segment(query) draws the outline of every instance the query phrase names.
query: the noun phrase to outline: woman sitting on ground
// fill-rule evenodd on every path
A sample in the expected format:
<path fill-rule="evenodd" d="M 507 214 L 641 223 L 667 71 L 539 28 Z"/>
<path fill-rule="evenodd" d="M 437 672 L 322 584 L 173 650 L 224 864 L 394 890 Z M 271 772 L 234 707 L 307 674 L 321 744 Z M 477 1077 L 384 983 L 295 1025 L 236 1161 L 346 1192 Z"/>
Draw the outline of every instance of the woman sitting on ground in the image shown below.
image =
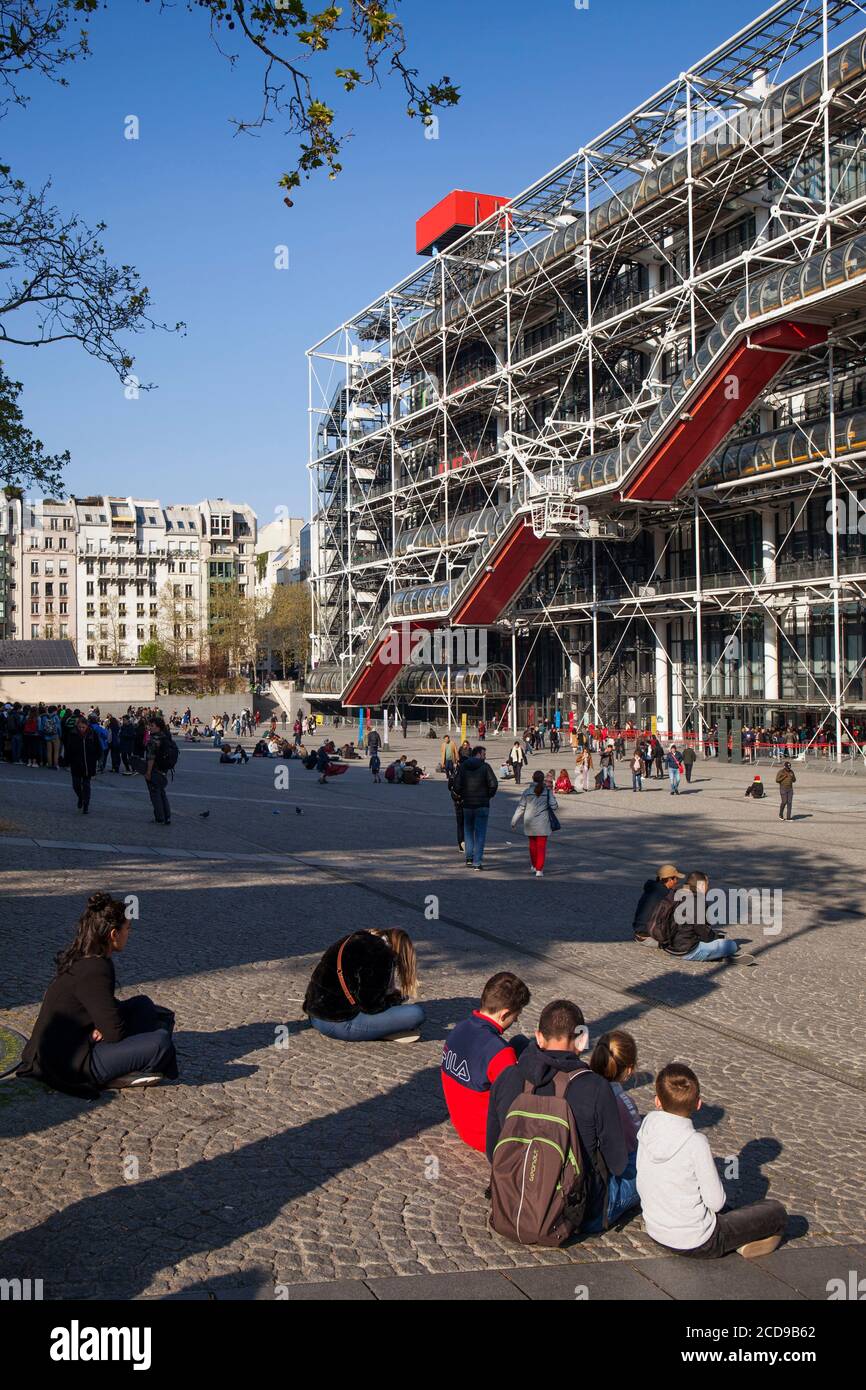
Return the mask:
<path fill-rule="evenodd" d="M 566 769 L 562 769 L 556 782 L 554 791 L 558 794 L 568 794 L 573 793 L 575 789 L 568 774 Z"/>
<path fill-rule="evenodd" d="M 363 930 L 352 933 L 329 947 L 314 970 L 303 1005 L 313 1027 L 327 1037 L 344 1041 L 416 1041 L 425 1015 L 422 1006 L 413 1000 L 418 988 L 415 948 L 407 934 L 398 928 L 385 931 Z"/>
<path fill-rule="evenodd" d="M 113 955 L 125 948 L 131 933 L 124 902 L 105 893 L 94 893 L 80 919 L 73 943 L 56 957 L 57 972 L 47 991 L 33 1032 L 16 1075 L 36 1079 L 72 1095 L 93 1096 L 105 1087 L 151 1085 L 166 1077 L 173 1080 L 178 1074 L 172 1035 L 175 1016 L 143 995 L 122 1001 L 116 1000 Z"/>

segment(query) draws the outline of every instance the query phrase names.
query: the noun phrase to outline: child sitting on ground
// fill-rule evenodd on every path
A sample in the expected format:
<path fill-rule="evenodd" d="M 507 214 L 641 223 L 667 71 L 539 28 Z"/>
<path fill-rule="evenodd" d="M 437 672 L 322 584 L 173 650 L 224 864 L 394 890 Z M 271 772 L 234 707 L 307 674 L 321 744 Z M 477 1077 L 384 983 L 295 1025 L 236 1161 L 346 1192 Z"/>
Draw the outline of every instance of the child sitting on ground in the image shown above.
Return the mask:
<path fill-rule="evenodd" d="M 745 797 L 751 797 L 755 799 L 763 799 L 765 795 L 765 790 L 760 775 L 755 775 L 753 781 L 746 790 Z"/>
<path fill-rule="evenodd" d="M 637 1183 L 647 1234 L 669 1251 L 693 1257 L 718 1258 L 736 1249 L 744 1258 L 755 1258 L 774 1251 L 781 1242 L 788 1214 L 780 1202 L 768 1199 L 734 1210 L 726 1210 L 726 1196 L 706 1136 L 695 1130 L 691 1117 L 702 1105 L 698 1078 L 688 1066 L 671 1062 L 656 1076 L 656 1109 L 643 1120 L 638 1136 Z"/>
<path fill-rule="evenodd" d="M 555 787 L 556 794 L 566 794 L 573 793 L 575 789 L 568 774 L 566 769 L 562 769 L 556 782 Z"/>
<path fill-rule="evenodd" d="M 641 1117 L 633 1100 L 624 1090 L 624 1085 L 634 1073 L 637 1061 L 637 1046 L 633 1036 L 622 1030 L 615 1030 L 601 1035 L 588 1062 L 591 1070 L 608 1081 L 616 1099 L 623 1136 L 628 1154 L 627 1166 L 621 1175 L 610 1174 L 608 1182 L 607 1225 L 611 1226 L 627 1211 L 638 1204 L 636 1177 L 636 1166 L 638 1139 Z M 596 1222 L 583 1226 L 587 1232 L 601 1231 L 604 1227 L 600 1217 Z"/>
<path fill-rule="evenodd" d="M 503 971 L 494 975 L 485 984 L 478 1009 L 451 1031 L 444 1043 L 441 1076 L 444 1095 L 454 1129 L 465 1143 L 483 1153 L 485 1149 L 489 1096 L 493 1083 L 503 1070 L 515 1064 L 526 1043 L 525 1038 L 516 1038 L 507 1043 L 502 1034 L 514 1025 L 531 998 L 529 989 L 514 973 Z"/>

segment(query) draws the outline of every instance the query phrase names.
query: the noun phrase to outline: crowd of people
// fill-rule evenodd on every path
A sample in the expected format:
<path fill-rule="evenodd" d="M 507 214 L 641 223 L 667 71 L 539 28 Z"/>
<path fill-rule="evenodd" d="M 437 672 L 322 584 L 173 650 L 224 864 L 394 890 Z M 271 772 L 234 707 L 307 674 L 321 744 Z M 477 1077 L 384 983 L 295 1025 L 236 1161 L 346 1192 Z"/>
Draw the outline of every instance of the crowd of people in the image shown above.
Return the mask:
<path fill-rule="evenodd" d="M 90 811 L 93 779 L 109 770 L 116 775 L 144 777 L 156 824 L 170 825 L 171 813 L 166 790 L 178 758 L 178 748 L 159 709 L 130 706 L 119 719 L 113 714 L 101 716 L 98 707 L 92 706 L 87 713 L 68 705 L 21 705 L 16 702 L 0 707 L 0 746 L 7 761 L 38 769 L 68 770 L 78 811 L 86 816 Z"/>

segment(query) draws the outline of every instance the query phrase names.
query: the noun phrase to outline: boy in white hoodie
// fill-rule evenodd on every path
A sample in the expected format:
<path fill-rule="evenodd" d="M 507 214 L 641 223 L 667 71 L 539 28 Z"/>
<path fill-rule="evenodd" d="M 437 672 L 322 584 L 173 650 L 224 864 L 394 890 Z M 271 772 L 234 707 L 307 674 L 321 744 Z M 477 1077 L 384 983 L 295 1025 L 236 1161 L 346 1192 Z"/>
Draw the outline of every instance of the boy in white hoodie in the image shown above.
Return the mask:
<path fill-rule="evenodd" d="M 695 1130 L 691 1117 L 701 1107 L 700 1086 L 694 1071 L 681 1063 L 670 1063 L 657 1075 L 655 1110 L 645 1117 L 638 1134 L 637 1183 L 647 1233 L 659 1244 L 676 1253 L 693 1257 L 716 1258 L 736 1250 L 747 1259 L 771 1253 L 780 1244 L 787 1219 L 786 1209 L 776 1200 L 766 1200 L 725 1212 L 726 1196 L 706 1137 Z"/>

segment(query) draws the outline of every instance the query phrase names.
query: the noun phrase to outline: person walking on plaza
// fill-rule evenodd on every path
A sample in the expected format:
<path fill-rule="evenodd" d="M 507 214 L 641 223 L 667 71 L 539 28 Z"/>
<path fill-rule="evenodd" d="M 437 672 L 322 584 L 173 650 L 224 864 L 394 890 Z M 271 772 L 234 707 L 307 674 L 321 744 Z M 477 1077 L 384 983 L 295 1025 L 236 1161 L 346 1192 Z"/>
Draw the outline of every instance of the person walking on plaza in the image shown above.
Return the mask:
<path fill-rule="evenodd" d="M 792 817 L 793 789 L 797 778 L 787 760 L 776 775 L 776 782 L 779 786 L 780 792 L 780 803 L 779 818 L 783 820 L 787 809 L 787 819 L 790 823 Z"/>
<path fill-rule="evenodd" d="M 45 766 L 56 770 L 59 766 L 59 762 L 61 735 L 61 726 L 60 719 L 55 706 L 51 704 L 41 717 L 40 724 L 45 753 Z"/>
<path fill-rule="evenodd" d="M 123 769 L 123 776 L 129 776 L 134 775 L 133 762 L 135 751 L 136 725 L 131 716 L 127 714 L 123 716 L 118 735 L 118 746 Z"/>
<path fill-rule="evenodd" d="M 121 765 L 120 732 L 120 724 L 113 714 L 108 717 L 109 751 L 113 774 L 119 774 Z"/>
<path fill-rule="evenodd" d="M 104 772 L 109 750 L 110 738 L 108 731 L 96 715 L 90 715 L 89 720 L 92 729 L 97 738 L 99 746 L 99 754 L 97 768 L 99 773 Z"/>
<path fill-rule="evenodd" d="M 647 737 L 641 741 L 641 756 L 644 763 L 644 775 L 647 780 L 651 779 L 653 763 L 653 748 L 651 739 Z"/>
<path fill-rule="evenodd" d="M 509 754 L 507 761 L 511 769 L 516 784 L 520 786 L 523 766 L 528 762 L 522 743 L 516 738 Z"/>
<path fill-rule="evenodd" d="M 457 764 L 450 764 L 450 771 L 446 771 L 447 783 L 455 813 L 457 843 L 459 851 L 464 852 L 465 848 L 465 841 L 464 816 L 462 800 L 456 788 L 457 775 L 461 759 L 459 754 Z"/>
<path fill-rule="evenodd" d="M 614 766 L 615 760 L 612 746 L 605 746 L 600 755 L 599 763 L 602 779 L 602 787 L 606 789 L 616 790 Z"/>
<path fill-rule="evenodd" d="M 528 837 L 531 870 L 537 878 L 543 876 L 547 847 L 547 839 L 554 828 L 555 812 L 559 808 L 555 794 L 546 786 L 544 773 L 540 769 L 533 772 L 531 785 L 522 793 L 511 822 L 513 830 L 522 822 L 524 834 Z"/>
<path fill-rule="evenodd" d="M 24 752 L 24 762 L 27 767 L 38 767 L 40 747 L 39 738 L 39 714 L 36 706 L 25 706 L 23 712 L 23 722 L 22 729 Z"/>
<path fill-rule="evenodd" d="M 155 823 L 169 825 L 171 822 L 171 813 L 166 791 L 168 774 L 174 767 L 177 757 L 177 749 L 163 719 L 158 716 L 151 716 L 148 726 L 150 736 L 146 747 L 144 776 L 153 809 Z"/>
<path fill-rule="evenodd" d="M 665 774 L 664 769 L 665 756 L 662 744 L 656 736 L 653 736 L 652 743 L 652 756 L 656 771 L 656 780 L 662 780 Z"/>
<path fill-rule="evenodd" d="M 440 749 L 440 767 L 447 777 L 451 774 L 456 766 L 458 758 L 458 751 L 457 746 L 449 732 L 445 736 Z"/>
<path fill-rule="evenodd" d="M 91 780 L 95 776 L 100 752 L 99 740 L 91 725 L 83 715 L 79 715 L 76 721 L 75 729 L 67 735 L 66 746 L 67 764 L 70 770 L 73 790 L 76 794 L 78 809 L 88 815 L 91 796 Z"/>
<path fill-rule="evenodd" d="M 460 763 L 454 782 L 454 787 L 461 800 L 463 813 L 465 850 L 465 863 L 478 871 L 482 870 L 489 815 L 490 802 L 498 788 L 498 780 L 492 769 L 486 762 L 486 750 L 479 745 Z"/>
<path fill-rule="evenodd" d="M 632 787 L 633 792 L 642 792 L 643 759 L 637 747 L 631 759 Z"/>
<path fill-rule="evenodd" d="M 672 744 L 669 749 L 665 759 L 665 764 L 670 783 L 671 791 L 670 795 L 678 795 L 682 766 L 676 745 Z"/>
<path fill-rule="evenodd" d="M 684 769 L 687 784 L 691 784 L 692 771 L 697 758 L 694 748 L 690 744 L 682 751 L 680 759 Z"/>
<path fill-rule="evenodd" d="M 588 743 L 577 756 L 576 769 L 577 776 L 583 791 L 588 793 L 591 789 L 591 780 L 593 768 L 593 759 Z"/>

